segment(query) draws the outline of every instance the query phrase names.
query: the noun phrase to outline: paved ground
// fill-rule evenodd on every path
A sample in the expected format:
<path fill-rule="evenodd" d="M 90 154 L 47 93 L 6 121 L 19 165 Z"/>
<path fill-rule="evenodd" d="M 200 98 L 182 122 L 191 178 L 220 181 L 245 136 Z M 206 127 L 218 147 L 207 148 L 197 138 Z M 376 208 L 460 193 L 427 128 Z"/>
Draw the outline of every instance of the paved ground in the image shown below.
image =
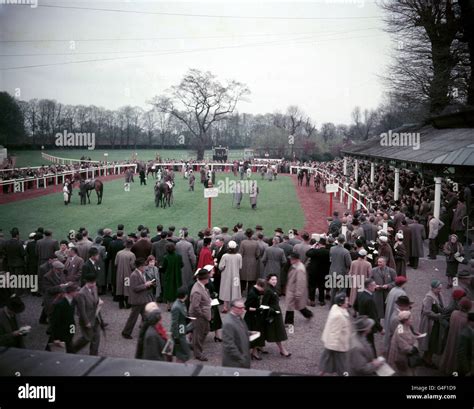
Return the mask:
<path fill-rule="evenodd" d="M 314 313 L 313 320 L 307 321 L 300 314 L 296 313 L 294 332 L 288 334 L 287 349 L 292 352 L 292 356 L 288 358 L 281 357 L 276 346 L 272 344 L 267 345 L 268 355 L 264 355 L 262 361 L 252 361 L 252 368 L 281 372 L 314 375 L 318 373 L 318 363 L 323 347 L 320 339 L 329 309 L 328 305 L 324 307 L 309 307 Z M 117 304 L 113 302 L 110 295 L 103 296 L 105 303 L 103 311 L 104 318 L 109 324 L 106 337 L 101 340 L 100 355 L 107 356 L 129 358 L 134 357 L 138 332 L 138 323 L 135 328 L 132 341 L 123 339 L 120 335 L 130 310 L 119 310 Z M 446 284 L 446 278 L 444 274 L 445 264 L 444 257 L 439 255 L 437 260 L 421 259 L 419 270 L 407 269 L 408 282 L 405 288 L 409 296 L 415 303 L 413 309 L 415 320 L 415 326 L 418 326 L 420 314 L 421 301 L 429 289 L 431 280 L 437 278 Z M 316 193 L 313 188 L 300 188 L 296 186 L 297 194 L 305 212 L 305 229 L 311 232 L 326 230 L 326 218 L 328 211 L 328 196 L 323 193 Z M 41 299 L 30 296 L 24 297 L 28 308 L 21 318 L 21 324 L 32 325 L 32 331 L 25 340 L 27 348 L 36 349 L 44 349 L 47 341 L 46 326 L 38 324 L 41 307 Z M 222 344 L 213 342 L 213 333 L 206 340 L 205 351 L 209 358 L 208 365 L 220 365 Z M 165 305 L 162 306 L 165 327 L 169 328 L 170 317 Z M 436 375 L 439 373 L 423 368 L 418 368 L 418 375 Z M 378 351 L 381 351 L 382 336 L 376 336 Z M 449 300 L 451 291 L 444 289 L 442 294 Z M 344 210 L 341 204 L 335 200 L 335 209 Z M 283 296 L 280 302 L 284 310 L 285 301 Z"/>
<path fill-rule="evenodd" d="M 296 315 L 294 333 L 288 335 L 287 348 L 293 355 L 289 358 L 280 357 L 276 345 L 270 344 L 266 347 L 270 354 L 264 356 L 263 361 L 252 361 L 252 368 L 289 373 L 309 374 L 313 375 L 317 374 L 319 358 L 322 351 L 322 344 L 320 337 L 328 314 L 329 306 L 321 307 L 309 307 L 314 313 L 314 318 L 308 321 L 298 314 Z M 111 295 L 103 296 L 105 303 L 103 310 L 104 318 L 109 324 L 106 337 L 101 341 L 100 354 L 106 356 L 129 358 L 134 357 L 138 328 L 138 323 L 133 334 L 134 340 L 124 340 L 120 334 L 129 313 L 129 310 L 119 310 L 117 304 L 112 302 Z M 435 277 L 445 282 L 444 271 L 444 258 L 438 255 L 438 260 L 421 259 L 419 270 L 408 269 L 408 282 L 405 289 L 415 304 L 413 310 L 417 327 L 419 321 L 421 302 L 424 296 L 429 289 L 430 281 Z M 47 341 L 46 326 L 38 324 L 41 299 L 35 297 L 27 296 L 25 300 L 27 307 L 27 313 L 22 314 L 22 323 L 33 326 L 32 331 L 26 340 L 27 348 L 36 349 L 44 349 Z M 208 365 L 220 365 L 222 344 L 213 342 L 213 337 L 211 333 L 206 340 L 205 350 L 210 359 Z M 170 317 L 165 305 L 162 306 L 165 328 L 169 327 Z M 420 367 L 419 374 L 434 375 L 438 373 Z M 443 290 L 443 295 L 448 299 L 451 291 Z M 380 352 L 382 339 L 379 335 L 377 339 Z M 280 303 L 284 308 L 284 296 Z M 88 353 L 85 349 L 82 353 Z"/>

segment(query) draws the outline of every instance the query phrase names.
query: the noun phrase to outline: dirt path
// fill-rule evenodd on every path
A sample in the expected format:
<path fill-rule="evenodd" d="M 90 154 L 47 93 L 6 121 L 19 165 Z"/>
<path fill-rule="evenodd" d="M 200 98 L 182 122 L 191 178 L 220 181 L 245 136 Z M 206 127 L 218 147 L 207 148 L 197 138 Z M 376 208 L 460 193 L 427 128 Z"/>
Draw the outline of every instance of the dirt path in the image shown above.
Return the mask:
<path fill-rule="evenodd" d="M 329 214 L 329 195 L 325 193 L 315 191 L 313 183 L 310 187 L 306 187 L 304 182 L 302 187 L 298 186 L 297 178 L 296 175 L 292 175 L 291 178 L 294 184 L 297 195 L 305 215 L 305 223 L 304 230 L 310 233 L 318 233 L 327 232 L 327 223 L 326 219 Z M 342 215 L 345 210 L 344 205 L 339 202 L 339 200 L 334 198 L 333 201 L 333 211 L 336 210 Z"/>

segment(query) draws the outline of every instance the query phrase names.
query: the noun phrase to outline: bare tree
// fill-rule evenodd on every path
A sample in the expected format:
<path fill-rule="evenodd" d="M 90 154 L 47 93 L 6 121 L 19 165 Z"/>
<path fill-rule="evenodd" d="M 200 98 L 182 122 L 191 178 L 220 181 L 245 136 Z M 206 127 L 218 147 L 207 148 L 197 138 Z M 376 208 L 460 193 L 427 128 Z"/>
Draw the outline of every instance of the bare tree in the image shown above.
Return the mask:
<path fill-rule="evenodd" d="M 153 103 L 160 111 L 171 114 L 175 118 L 184 123 L 194 137 L 194 145 L 197 152 L 197 160 L 203 160 L 205 148 L 208 142 L 208 132 L 213 124 L 227 118 L 235 110 L 237 103 L 249 94 L 249 89 L 244 85 L 235 81 L 230 81 L 225 84 L 220 83 L 213 74 L 195 69 L 190 69 L 178 85 L 171 87 L 168 95 L 155 98 Z"/>
<path fill-rule="evenodd" d="M 461 80 L 453 77 L 453 71 L 459 61 L 459 54 L 455 51 L 461 46 L 458 40 L 459 34 L 459 21 L 456 17 L 452 1 L 438 0 L 434 1 L 418 0 L 383 0 L 381 6 L 387 13 L 387 31 L 393 34 L 397 43 L 397 49 L 394 62 L 389 69 L 390 74 L 389 82 L 393 91 L 397 92 L 405 98 L 429 103 L 429 109 L 432 114 L 440 113 L 450 102 L 453 87 L 461 85 Z"/>

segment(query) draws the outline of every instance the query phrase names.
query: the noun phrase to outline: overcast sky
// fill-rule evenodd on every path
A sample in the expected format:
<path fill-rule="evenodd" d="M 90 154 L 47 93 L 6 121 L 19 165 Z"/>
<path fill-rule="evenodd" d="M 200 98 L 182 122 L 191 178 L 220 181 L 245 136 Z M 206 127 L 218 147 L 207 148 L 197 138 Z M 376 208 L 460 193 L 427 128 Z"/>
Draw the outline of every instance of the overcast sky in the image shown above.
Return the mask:
<path fill-rule="evenodd" d="M 382 10 L 371 0 L 259 1 L 242 0 L 238 1 L 46 1 L 38 0 L 38 7 L 0 4 L 0 89 L 13 94 L 19 89 L 21 99 L 50 98 L 66 104 L 98 105 L 111 109 L 130 104 L 149 109 L 148 101 L 179 81 L 189 68 L 209 70 L 222 79 L 234 79 L 247 84 L 251 91 L 249 100 L 238 105 L 239 112 L 260 113 L 284 111 L 288 105 L 297 104 L 320 125 L 324 122 L 349 123 L 353 107 L 373 108 L 383 101 L 384 88 L 379 76 L 384 74 L 394 47 L 389 35 L 383 32 Z"/>

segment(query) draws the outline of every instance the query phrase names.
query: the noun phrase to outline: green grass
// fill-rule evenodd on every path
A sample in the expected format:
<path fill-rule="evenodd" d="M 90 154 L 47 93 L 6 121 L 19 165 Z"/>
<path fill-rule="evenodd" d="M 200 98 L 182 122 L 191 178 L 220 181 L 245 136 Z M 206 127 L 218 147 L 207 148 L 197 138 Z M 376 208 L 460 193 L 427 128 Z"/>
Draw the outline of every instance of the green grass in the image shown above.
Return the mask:
<path fill-rule="evenodd" d="M 137 175 L 129 193 L 123 191 L 123 179 L 105 183 L 103 204 L 98 207 L 95 192 L 91 193 L 91 204 L 84 206 L 79 205 L 78 191 L 75 187 L 71 205 L 64 206 L 60 192 L 28 200 L 0 205 L 0 227 L 6 233 L 13 227 L 19 227 L 22 240 L 26 239 L 29 233 L 35 230 L 39 226 L 52 229 L 56 238 L 65 238 L 69 229 L 77 229 L 82 226 L 86 227 L 94 237 L 98 228 L 109 227 L 115 231 L 117 224 L 123 223 L 127 233 L 135 231 L 139 223 L 148 226 L 153 233 L 158 223 L 167 227 L 174 224 L 178 229 L 186 225 L 194 237 L 199 229 L 207 227 L 207 200 L 203 196 L 203 186 L 197 182 L 195 186 L 195 192 L 188 192 L 188 182 L 177 174 L 174 192 L 174 203 L 171 208 L 156 208 L 154 204 L 153 179 L 148 179 L 148 186 L 140 186 Z M 302 228 L 304 224 L 304 215 L 296 196 L 293 183 L 289 176 L 279 176 L 277 182 L 262 181 L 255 175 L 260 191 L 257 211 L 251 210 L 248 195 L 244 195 L 241 209 L 232 208 L 232 194 L 220 194 L 218 198 L 212 200 L 213 214 L 212 225 L 233 227 L 237 222 L 242 222 L 244 226 L 254 228 L 256 224 L 261 224 L 267 234 L 271 234 L 276 227 L 281 227 L 285 230 L 292 228 Z M 217 181 L 224 180 L 226 176 L 233 180 L 233 174 L 217 174 Z"/>
<path fill-rule="evenodd" d="M 89 157 L 93 160 L 105 160 L 104 153 L 108 153 L 107 161 L 117 161 L 130 160 L 134 152 L 138 153 L 138 159 L 143 160 L 155 159 L 157 152 L 163 160 L 169 159 L 196 159 L 196 153 L 191 150 L 177 150 L 143 149 L 139 150 L 127 149 L 117 149 L 119 150 L 105 149 L 90 150 L 84 149 L 62 149 L 60 150 L 44 150 L 44 152 L 57 157 L 76 159 L 80 159 L 82 155 Z M 16 167 L 38 166 L 51 163 L 42 159 L 40 150 L 30 150 L 10 151 L 9 149 L 8 153 L 16 157 Z M 243 159 L 243 150 L 230 150 L 229 153 L 230 160 L 239 159 Z M 212 159 L 212 150 L 206 150 L 205 155 L 205 159 Z"/>

